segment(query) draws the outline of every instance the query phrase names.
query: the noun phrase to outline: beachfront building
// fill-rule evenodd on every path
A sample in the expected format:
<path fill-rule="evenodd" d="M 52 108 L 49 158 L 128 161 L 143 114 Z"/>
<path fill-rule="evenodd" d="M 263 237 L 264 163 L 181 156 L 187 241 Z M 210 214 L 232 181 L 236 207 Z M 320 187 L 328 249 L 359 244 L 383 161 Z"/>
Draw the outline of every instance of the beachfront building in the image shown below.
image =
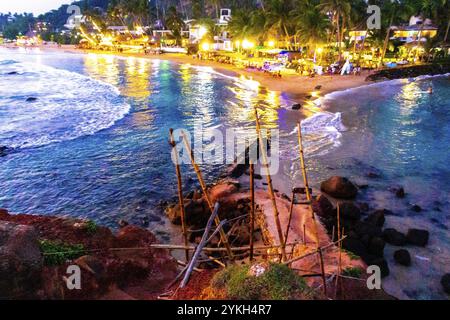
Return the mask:
<path fill-rule="evenodd" d="M 419 16 L 412 16 L 410 19 L 409 25 L 405 26 L 399 26 L 393 27 L 394 33 L 392 40 L 397 40 L 406 43 L 419 42 L 423 43 L 437 36 L 438 32 L 438 28 L 432 24 L 432 21 L 428 19 L 424 19 Z"/>
<path fill-rule="evenodd" d="M 215 25 L 216 32 L 213 36 L 213 41 L 214 42 L 210 43 L 204 40 L 205 37 L 210 30 L 205 26 L 193 20 L 186 21 L 186 25 L 188 26 L 189 30 L 189 43 L 194 44 L 198 44 L 201 50 L 208 51 L 233 51 L 234 49 L 233 43 L 231 38 L 227 29 L 229 23 L 232 17 L 231 13 L 231 9 L 220 9 L 220 14 L 219 18 L 214 21 Z"/>

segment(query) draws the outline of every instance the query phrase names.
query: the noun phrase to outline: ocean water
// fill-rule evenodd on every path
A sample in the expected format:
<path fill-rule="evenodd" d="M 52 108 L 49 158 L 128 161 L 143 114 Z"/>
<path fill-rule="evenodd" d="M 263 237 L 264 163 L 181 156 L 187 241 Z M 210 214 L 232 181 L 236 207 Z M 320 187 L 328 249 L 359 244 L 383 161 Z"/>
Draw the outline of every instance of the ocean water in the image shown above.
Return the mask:
<path fill-rule="evenodd" d="M 369 185 L 361 193 L 359 201 L 369 203 L 372 210 L 384 208 L 392 210 L 396 215 L 387 218 L 387 226 L 404 231 L 411 227 L 430 230 L 430 244 L 425 248 L 409 248 L 413 258 L 413 266 L 407 269 L 395 265 L 392 258 L 394 247 L 385 248 L 392 274 L 382 283 L 388 292 L 400 298 L 413 299 L 446 298 L 439 285 L 440 277 L 449 270 L 450 256 L 449 216 L 450 212 L 450 153 L 447 145 L 450 140 L 450 79 L 446 77 L 400 80 L 331 94 L 304 105 L 301 112 L 289 110 L 293 100 L 287 95 L 264 89 L 252 80 L 216 71 L 211 68 L 172 63 L 167 61 L 117 57 L 110 55 L 51 53 L 25 49 L 10 50 L 0 49 L 0 146 L 13 147 L 12 153 L 0 158 L 0 206 L 19 213 L 48 214 L 88 218 L 105 225 L 115 227 L 120 218 L 139 224 L 144 216 L 150 219 L 150 229 L 164 240 L 173 235 L 162 213 L 160 202 L 176 198 L 176 180 L 168 143 L 168 128 L 193 130 L 195 125 L 201 123 L 205 129 L 217 128 L 223 130 L 230 128 L 254 130 L 254 106 L 258 106 L 264 127 L 280 129 L 281 168 L 274 180 L 276 189 L 289 194 L 292 187 L 302 185 L 298 162 L 298 149 L 295 131 L 296 121 L 302 119 L 308 170 L 313 188 L 331 175 L 344 175 L 361 185 Z M 202 168 L 208 181 L 213 182 L 227 165 L 204 164 Z M 184 187 L 187 191 L 197 185 L 191 166 L 182 165 Z M 405 188 L 408 197 L 399 201 L 389 189 L 399 185 Z M 414 203 L 425 209 L 418 214 L 410 209 Z M 381 178 L 371 179 L 366 177 L 368 172 L 377 172 Z M 425 93 L 430 84 L 435 88 L 433 96 Z M 29 97 L 38 98 L 33 102 L 26 102 Z"/>

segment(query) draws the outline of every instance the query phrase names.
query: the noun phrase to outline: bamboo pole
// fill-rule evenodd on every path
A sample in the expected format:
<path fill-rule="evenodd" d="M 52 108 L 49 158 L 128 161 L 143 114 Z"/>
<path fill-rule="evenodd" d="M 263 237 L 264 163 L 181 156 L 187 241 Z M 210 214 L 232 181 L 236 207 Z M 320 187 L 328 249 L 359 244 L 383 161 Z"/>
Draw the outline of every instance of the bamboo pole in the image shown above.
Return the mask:
<path fill-rule="evenodd" d="M 342 257 L 342 243 L 339 243 L 339 251 L 338 264 L 338 268 L 336 280 L 335 285 L 335 299 L 337 298 L 337 294 L 338 290 L 339 279 L 341 275 Z M 338 238 L 339 240 L 341 236 L 340 219 L 340 206 L 338 202 L 337 207 L 337 232 Z"/>
<path fill-rule="evenodd" d="M 283 262 L 283 264 L 287 265 L 292 264 L 292 263 L 303 259 L 316 254 L 320 251 L 318 250 L 322 250 L 322 252 L 338 244 L 347 238 L 347 236 L 343 236 L 342 238 L 337 241 L 336 241 L 325 246 L 317 249 L 313 251 L 302 256 L 296 257 L 290 260 Z"/>
<path fill-rule="evenodd" d="M 292 196 L 292 197 L 290 205 L 289 217 L 287 227 L 285 234 L 285 244 L 288 240 L 288 238 L 291 225 L 293 212 L 294 202 L 295 193 L 293 189 Z"/>
<path fill-rule="evenodd" d="M 184 288 L 187 284 L 189 280 L 191 274 L 200 255 L 204 246 L 207 244 L 209 232 L 216 217 L 218 217 L 219 203 L 216 203 L 213 211 L 208 221 L 204 232 L 201 240 L 191 260 L 190 261 L 186 270 L 186 273 L 179 287 L 180 288 Z"/>
<path fill-rule="evenodd" d="M 321 248 L 319 248 L 318 253 L 319 253 L 320 261 L 321 272 L 324 289 L 324 293 L 326 297 L 327 295 L 327 284 L 325 272 L 325 268 L 324 264 L 323 253 Z"/>
<path fill-rule="evenodd" d="M 184 241 L 185 246 L 189 245 L 188 244 L 188 239 L 186 226 L 184 201 L 182 185 L 181 169 L 180 167 L 178 153 L 176 149 L 176 144 L 173 135 L 173 130 L 171 127 L 170 132 L 170 145 L 171 145 L 174 158 L 176 165 L 175 164 L 178 186 L 178 195 L 179 203 L 181 214 L 182 230 Z M 186 250 L 185 253 L 186 262 L 189 261 L 189 250 Z"/>
<path fill-rule="evenodd" d="M 188 249 L 188 250 L 192 251 L 196 250 L 196 247 L 192 246 L 177 245 L 165 244 L 153 244 L 145 247 L 133 248 L 116 248 L 106 249 L 106 251 L 111 251 L 134 250 L 143 250 L 154 249 L 177 250 L 184 250 Z M 280 245 L 271 245 L 267 246 L 254 246 L 254 251 L 266 250 L 280 248 Z M 202 251 L 209 252 L 225 252 L 228 250 L 225 248 L 209 247 L 205 247 Z M 233 247 L 229 248 L 234 252 L 239 251 L 249 251 L 251 247 L 247 246 L 240 247 Z M 298 245 L 300 242 L 288 243 L 287 246 Z"/>
<path fill-rule="evenodd" d="M 317 244 L 317 247 L 320 247 L 318 232 L 317 227 L 317 223 L 313 208 L 312 207 L 312 196 L 311 196 L 309 184 L 307 175 L 305 162 L 304 157 L 303 141 L 302 137 L 301 126 L 300 122 L 298 122 L 297 127 L 298 135 L 299 151 L 301 166 L 302 173 L 305 187 L 305 191 L 307 199 L 309 203 L 309 207 L 312 219 L 314 223 L 313 225 L 315 237 L 316 238 L 315 240 Z"/>
<path fill-rule="evenodd" d="M 267 179 L 269 194 L 272 202 L 274 213 L 274 217 L 276 224 L 278 234 L 279 242 L 281 246 L 281 252 L 282 260 L 287 260 L 284 237 L 279 217 L 279 213 L 273 188 L 272 181 L 268 164 L 267 157 L 264 146 L 262 138 L 257 108 L 255 106 L 255 114 L 257 135 L 259 140 L 260 152 L 262 156 L 263 165 L 266 169 L 267 175 Z"/>
<path fill-rule="evenodd" d="M 299 120 L 297 126 L 299 147 L 301 167 L 305 188 L 306 196 L 309 203 L 310 214 L 313 221 L 313 226 L 316 244 L 319 251 L 319 257 L 323 278 L 324 293 L 327 295 L 326 279 L 325 278 L 322 252 L 320 249 L 320 242 L 318 232 L 317 222 L 312 204 L 312 197 L 310 191 L 306 168 L 304 156 L 304 152 L 302 134 L 301 124 Z"/>
<path fill-rule="evenodd" d="M 255 214 L 255 197 L 254 176 L 254 165 L 251 161 L 250 166 L 250 187 L 251 203 L 250 224 L 250 261 L 253 261 L 254 256 L 254 234 Z"/>
<path fill-rule="evenodd" d="M 208 194 L 206 186 L 201 171 L 199 167 L 196 163 L 193 154 L 188 140 L 184 131 L 182 134 L 184 142 L 192 164 L 197 175 L 203 193 L 206 199 L 209 208 L 211 212 L 214 212 L 214 206 Z M 228 255 L 232 261 L 234 260 L 232 251 L 230 250 L 230 246 L 226 235 L 222 228 L 219 232 L 220 234 L 221 240 L 225 247 Z M 218 216 L 216 216 L 215 221 L 217 228 L 220 224 L 220 220 Z"/>

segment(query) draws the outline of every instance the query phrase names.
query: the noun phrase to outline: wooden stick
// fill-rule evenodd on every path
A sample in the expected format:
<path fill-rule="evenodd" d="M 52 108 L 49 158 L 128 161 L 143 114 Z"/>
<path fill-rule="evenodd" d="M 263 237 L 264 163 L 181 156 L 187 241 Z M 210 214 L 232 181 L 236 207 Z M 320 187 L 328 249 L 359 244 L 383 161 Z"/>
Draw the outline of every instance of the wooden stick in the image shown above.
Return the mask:
<path fill-rule="evenodd" d="M 288 240 L 288 238 L 291 225 L 292 218 L 294 205 L 294 201 L 295 193 L 293 189 L 292 196 L 292 197 L 290 205 L 289 217 L 287 227 L 285 234 L 285 244 Z"/>
<path fill-rule="evenodd" d="M 313 226 L 316 239 L 317 247 L 320 247 L 318 232 L 317 227 L 317 223 L 312 205 L 312 197 L 310 191 L 306 168 L 304 157 L 304 153 L 302 137 L 301 126 L 300 122 L 298 122 L 297 127 L 298 135 L 298 139 L 300 154 L 301 167 L 305 188 L 305 189 L 307 200 L 310 204 L 309 205 L 311 216 L 313 220 L 314 224 Z"/>
<path fill-rule="evenodd" d="M 206 199 L 208 206 L 212 214 L 214 211 L 214 206 L 209 196 L 201 171 L 199 167 L 196 163 L 188 140 L 185 133 L 183 131 L 182 135 L 185 143 L 186 149 L 189 155 L 190 159 L 198 178 L 203 193 Z M 233 262 L 233 254 L 230 248 L 227 237 L 223 229 L 219 229 L 221 240 L 225 247 L 228 255 Z M 220 220 L 217 215 L 215 219 L 216 226 L 219 226 Z"/>
<path fill-rule="evenodd" d="M 201 253 L 204 246 L 207 244 L 208 236 L 210 230 L 214 221 L 218 214 L 219 207 L 219 203 L 216 203 L 216 204 L 212 213 L 208 221 L 204 232 L 201 240 L 189 264 L 187 268 L 186 273 L 179 287 L 184 288 L 187 284 L 189 280 L 190 276 Z"/>
<path fill-rule="evenodd" d="M 271 200 L 273 207 L 274 213 L 274 217 L 276 224 L 278 234 L 279 242 L 281 246 L 281 254 L 282 260 L 287 260 L 287 257 L 285 247 L 285 243 L 282 229 L 281 224 L 279 217 L 279 213 L 274 192 L 271 175 L 270 174 L 270 170 L 268 165 L 267 154 L 266 154 L 262 138 L 257 108 L 255 106 L 255 114 L 257 135 L 259 140 L 260 151 L 262 156 L 263 165 L 266 169 L 268 189 Z"/>
<path fill-rule="evenodd" d="M 132 248 L 112 248 L 107 250 L 111 251 L 132 250 L 148 250 L 149 248 L 154 249 L 180 250 L 185 250 L 187 249 L 191 251 L 195 251 L 197 247 L 191 246 L 178 245 L 162 244 L 153 244 L 146 247 Z M 271 245 L 267 246 L 254 246 L 254 250 L 264 250 L 280 248 L 280 245 Z M 228 250 L 225 248 L 217 248 L 205 247 L 202 251 L 209 252 L 225 252 Z M 249 251 L 251 247 L 247 246 L 240 247 L 233 247 L 229 248 L 234 252 L 239 251 Z M 287 246 L 291 246 L 299 243 L 297 242 L 287 244 Z"/>
<path fill-rule="evenodd" d="M 306 224 L 303 224 L 303 244 L 306 245 Z"/>
<path fill-rule="evenodd" d="M 254 256 L 254 236 L 255 214 L 255 197 L 254 176 L 254 165 L 251 161 L 250 166 L 250 189 L 251 203 L 250 224 L 250 261 L 253 261 Z"/>
<path fill-rule="evenodd" d="M 182 185 L 181 169 L 180 168 L 178 153 L 176 149 L 176 144 L 174 140 L 173 134 L 173 130 L 171 127 L 170 132 L 170 144 L 172 147 L 172 152 L 176 165 L 175 164 L 178 186 L 178 195 L 179 203 L 181 214 L 182 230 L 184 241 L 185 246 L 189 245 L 188 244 L 188 239 L 186 227 L 185 214 L 184 199 Z M 185 253 L 186 262 L 189 261 L 189 250 L 186 250 Z"/>
<path fill-rule="evenodd" d="M 342 256 L 342 243 L 339 243 L 339 251 L 338 264 L 338 268 L 336 280 L 335 285 L 335 300 L 337 297 L 338 287 L 339 279 L 341 274 Z M 340 219 L 340 206 L 338 202 L 337 207 L 337 228 L 338 240 L 341 236 Z"/>
<path fill-rule="evenodd" d="M 320 241 L 318 231 L 317 222 L 312 204 L 312 197 L 310 192 L 304 156 L 304 152 L 302 134 L 302 130 L 300 120 L 297 125 L 298 137 L 299 148 L 300 154 L 301 167 L 305 188 L 307 200 L 310 202 L 309 206 L 311 217 L 313 221 L 313 226 L 317 248 L 320 249 Z M 321 267 L 323 275 L 323 282 L 325 296 L 327 293 L 326 280 L 324 272 L 324 267 L 323 262 L 324 262 L 321 251 L 319 251 L 319 255 Z"/>
<path fill-rule="evenodd" d="M 342 237 L 344 238 L 338 240 L 338 241 L 331 243 L 321 248 L 315 250 L 302 256 L 296 257 L 288 261 L 282 263 L 286 265 L 292 264 L 292 263 L 303 259 L 310 256 L 314 255 L 318 253 L 320 249 L 323 251 L 324 251 L 332 247 L 340 242 L 341 242 L 347 238 L 347 236 Z"/>
<path fill-rule="evenodd" d="M 326 297 L 327 295 L 327 287 L 324 263 L 323 254 L 322 249 L 319 248 L 319 250 L 320 264 L 322 277 L 324 289 L 324 293 Z"/>

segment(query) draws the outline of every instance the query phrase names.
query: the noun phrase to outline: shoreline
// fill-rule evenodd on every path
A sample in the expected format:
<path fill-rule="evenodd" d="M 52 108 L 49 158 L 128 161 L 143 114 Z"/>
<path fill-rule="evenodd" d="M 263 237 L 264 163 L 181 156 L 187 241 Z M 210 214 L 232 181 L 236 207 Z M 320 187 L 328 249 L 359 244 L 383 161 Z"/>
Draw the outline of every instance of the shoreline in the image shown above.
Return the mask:
<path fill-rule="evenodd" d="M 331 76 L 327 75 L 317 76 L 313 78 L 297 75 L 285 75 L 280 79 L 256 70 L 250 70 L 239 68 L 233 65 L 225 64 L 207 60 L 199 60 L 185 54 L 179 54 L 167 53 L 160 55 L 146 55 L 142 53 L 122 53 L 106 51 L 77 49 L 71 45 L 61 47 L 37 46 L 29 49 L 37 49 L 49 52 L 59 52 L 77 54 L 89 54 L 110 55 L 122 58 L 127 58 L 131 57 L 152 60 L 164 60 L 179 64 L 189 64 L 200 67 L 210 67 L 223 74 L 238 77 L 244 77 L 245 79 L 259 82 L 260 86 L 272 91 L 287 94 L 295 100 L 299 100 L 304 99 L 307 95 L 317 91 L 315 88 L 320 85 L 322 87 L 320 91 L 322 95 L 357 87 L 363 86 L 368 83 L 365 79 L 373 73 L 371 72 L 364 72 L 359 76 L 351 75 L 344 76 L 338 75 Z M 8 46 L 2 45 L 1 47 L 9 49 L 18 49 L 23 47 Z"/>

